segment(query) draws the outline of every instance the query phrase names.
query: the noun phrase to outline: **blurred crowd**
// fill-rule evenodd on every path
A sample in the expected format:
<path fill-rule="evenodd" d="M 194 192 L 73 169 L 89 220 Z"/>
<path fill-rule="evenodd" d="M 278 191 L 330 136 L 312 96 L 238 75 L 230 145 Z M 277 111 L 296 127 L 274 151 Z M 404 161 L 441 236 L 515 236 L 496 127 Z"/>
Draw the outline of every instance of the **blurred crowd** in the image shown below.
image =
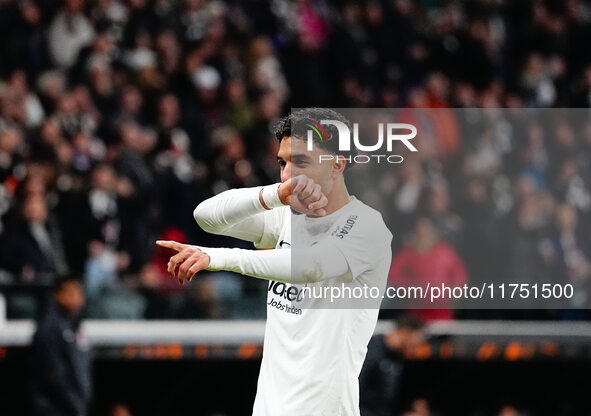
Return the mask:
<path fill-rule="evenodd" d="M 395 236 L 389 282 L 393 286 L 464 286 L 526 284 L 530 289 L 529 302 L 507 302 L 495 301 L 479 303 L 472 308 L 485 307 L 489 310 L 445 310 L 455 305 L 450 302 L 416 302 L 415 307 L 441 307 L 420 313 L 426 319 L 448 319 L 454 317 L 508 319 L 589 319 L 588 309 L 591 298 L 591 173 L 591 114 L 585 109 L 479 109 L 405 109 L 398 112 L 401 119 L 413 119 L 418 130 L 425 132 L 415 141 L 420 149 L 416 154 L 406 153 L 404 162 L 397 167 L 361 168 L 351 172 L 350 181 L 357 185 L 358 196 L 380 211 Z M 554 298 L 563 298 L 561 302 L 535 303 L 532 286 L 536 284 L 540 288 L 545 284 L 558 290 L 572 284 L 573 295 L 552 294 Z M 446 141 L 445 130 L 459 131 L 452 141 Z"/>
<path fill-rule="evenodd" d="M 156 249 L 153 242 L 159 238 L 210 245 L 241 246 L 239 242 L 204 234 L 190 215 L 198 202 L 225 189 L 277 182 L 276 144 L 268 126 L 292 107 L 588 107 L 591 103 L 591 50 L 583 47 L 591 34 L 591 6 L 587 1 L 419 0 L 318 1 L 306 0 L 0 0 L 0 281 L 8 298 L 9 317 L 30 317 L 39 312 L 38 298 L 29 288 L 49 286 L 58 275 L 81 275 L 88 298 L 86 316 L 96 318 L 210 318 L 264 316 L 265 283 L 224 273 L 195 280 L 188 288 L 180 288 L 166 276 L 167 252 Z M 409 240 L 405 258 L 412 258 L 412 250 L 444 242 L 443 252 L 459 255 L 453 269 L 464 278 L 486 278 L 489 242 L 505 248 L 515 259 L 507 273 L 527 273 L 540 259 L 562 258 L 568 278 L 586 280 L 591 274 L 589 244 L 576 220 L 589 211 L 591 129 L 581 133 L 566 128 L 547 138 L 533 127 L 525 139 L 508 147 L 497 137 L 489 136 L 453 147 L 439 146 L 419 162 L 405 164 L 385 186 L 393 197 L 385 209 Z M 485 238 L 503 223 L 520 232 L 510 243 Z M 556 228 L 550 239 L 537 239 L 540 228 L 549 229 Z M 416 228 L 404 227 L 411 212 Z M 529 261 L 516 261 L 522 250 Z M 395 256 L 394 271 L 401 260 Z"/>

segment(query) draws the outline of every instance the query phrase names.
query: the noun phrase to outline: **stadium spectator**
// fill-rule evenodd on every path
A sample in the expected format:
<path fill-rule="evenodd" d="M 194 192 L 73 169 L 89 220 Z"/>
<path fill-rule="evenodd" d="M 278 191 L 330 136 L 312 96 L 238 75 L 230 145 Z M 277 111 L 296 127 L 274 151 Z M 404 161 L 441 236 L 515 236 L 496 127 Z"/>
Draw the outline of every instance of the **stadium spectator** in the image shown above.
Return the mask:
<path fill-rule="evenodd" d="M 26 195 L 21 208 L 21 219 L 8 228 L 2 236 L 2 255 L 1 259 L 2 267 L 12 272 L 23 282 L 34 282 L 40 284 L 52 284 L 55 278 L 67 274 L 69 270 L 64 256 L 60 230 L 54 219 L 50 217 L 45 195 L 41 194 Z"/>
<path fill-rule="evenodd" d="M 393 258 L 388 279 L 389 285 L 406 287 L 413 286 L 419 286 L 426 288 L 428 283 L 433 285 L 462 286 L 468 282 L 468 276 L 463 262 L 451 245 L 442 240 L 434 228 L 432 221 L 427 217 L 419 217 L 414 226 L 413 233 L 408 245 L 400 250 Z M 435 307 L 439 309 L 425 309 L 417 312 L 423 318 L 427 320 L 434 319 L 450 319 L 454 316 L 450 309 L 442 309 L 450 306 L 450 302 L 444 301 L 430 303 L 429 308 Z M 419 308 L 426 306 L 420 299 L 410 303 L 408 307 Z"/>
<path fill-rule="evenodd" d="M 422 398 L 417 399 L 413 400 L 408 411 L 404 412 L 401 416 L 434 416 L 438 414 L 432 411 L 428 401 Z"/>
<path fill-rule="evenodd" d="M 541 259 L 540 244 L 545 225 L 542 221 L 541 208 L 537 201 L 536 194 L 524 196 L 513 213 L 509 217 L 504 225 L 507 231 L 503 233 L 504 237 L 501 244 L 503 248 L 501 256 L 504 260 L 505 269 L 503 274 L 509 282 L 528 282 L 533 283 L 542 279 L 546 270 L 542 265 Z"/>
<path fill-rule="evenodd" d="M 132 416 L 133 414 L 129 408 L 129 407 L 122 403 L 118 403 L 113 406 L 109 412 L 107 416 Z"/>
<path fill-rule="evenodd" d="M 14 176 L 13 180 L 23 179 L 20 178 L 16 169 L 22 159 L 22 144 L 23 146 L 22 132 L 17 126 L 2 126 L 0 133 L 0 180 L 5 183 L 12 177 Z"/>
<path fill-rule="evenodd" d="M 553 231 L 542 243 L 542 257 L 546 266 L 550 271 L 554 281 L 573 284 L 577 293 L 577 297 L 571 300 L 571 306 L 577 310 L 561 311 L 562 318 L 575 319 L 588 319 L 589 315 L 586 309 L 580 307 L 591 294 L 590 288 L 591 266 L 590 258 L 591 252 L 588 240 L 578 226 L 577 210 L 572 206 L 563 202 L 555 209 L 555 226 Z"/>
<path fill-rule="evenodd" d="M 527 416 L 531 414 L 530 412 L 518 410 L 518 409 L 512 406 L 503 406 L 499 411 L 497 415 L 498 416 Z"/>
<path fill-rule="evenodd" d="M 115 252 L 119 251 L 120 231 L 121 227 L 119 215 L 119 200 L 117 190 L 117 177 L 114 169 L 110 164 L 102 163 L 94 166 L 92 170 L 89 187 L 82 191 L 74 190 L 63 192 L 61 196 L 59 210 L 62 221 L 62 226 L 65 232 L 64 241 L 68 255 L 68 259 L 74 271 L 81 274 L 90 254 L 98 255 L 96 243 L 101 244 L 108 252 Z M 95 250 L 89 252 L 90 244 L 94 244 Z"/>
<path fill-rule="evenodd" d="M 443 240 L 450 244 L 457 250 L 461 245 L 460 237 L 463 233 L 462 226 L 463 226 L 461 218 L 451 210 L 450 206 L 451 202 L 449 191 L 449 185 L 443 180 L 434 180 L 429 190 L 427 198 L 428 211 L 433 223 L 434 227 Z"/>
<path fill-rule="evenodd" d="M 394 328 L 385 334 L 375 335 L 369 342 L 367 355 L 359 379 L 361 416 L 390 416 L 396 414 L 395 409 L 403 407 L 397 401 L 404 364 L 405 356 L 412 353 L 414 349 L 423 342 L 423 321 L 415 315 L 406 314 L 398 317 L 394 322 Z"/>
<path fill-rule="evenodd" d="M 90 362 L 88 352 L 88 342 L 79 328 L 79 313 L 85 302 L 82 286 L 78 280 L 68 277 L 59 280 L 55 286 L 55 301 L 39 323 L 32 342 L 31 367 L 31 411 L 34 416 L 83 416 L 88 414 L 92 391 Z"/>
<path fill-rule="evenodd" d="M 94 28 L 84 13 L 84 0 L 65 0 L 63 9 L 58 12 L 50 25 L 48 34 L 49 48 L 53 60 L 58 67 L 66 69 L 73 65 L 81 48 L 91 43 L 94 36 Z"/>

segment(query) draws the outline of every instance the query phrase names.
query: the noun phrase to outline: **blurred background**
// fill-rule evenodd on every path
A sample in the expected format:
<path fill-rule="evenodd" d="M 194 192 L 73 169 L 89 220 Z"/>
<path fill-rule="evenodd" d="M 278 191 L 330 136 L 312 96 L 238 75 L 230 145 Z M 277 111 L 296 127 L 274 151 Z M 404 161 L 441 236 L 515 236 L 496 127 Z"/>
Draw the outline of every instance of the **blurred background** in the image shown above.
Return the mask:
<path fill-rule="evenodd" d="M 273 183 L 279 180 L 271 123 L 294 107 L 479 108 L 587 108 L 591 106 L 591 2 L 584 0 L 368 0 L 349 1 L 295 0 L 0 0 L 0 415 L 25 415 L 35 388 L 34 322 L 49 322 L 57 302 L 78 290 L 71 280 L 77 281 L 84 296 L 71 327 L 89 339 L 88 372 L 80 367 L 72 373 L 91 381 L 79 385 L 91 415 L 250 415 L 260 357 L 267 284 L 228 273 L 205 273 L 183 288 L 165 274 L 169 254 L 153 245 L 157 238 L 205 245 L 249 248 L 248 244 L 202 232 L 191 217 L 197 202 L 227 189 Z M 379 203 L 395 234 L 390 282 L 438 276 L 458 282 L 484 282 L 492 275 L 535 282 L 543 275 L 589 288 L 591 273 L 591 124 L 542 126 L 532 123 L 517 131 L 478 135 L 435 134 L 419 158 L 395 168 L 381 181 L 391 198 Z M 588 396 L 591 349 L 591 316 L 588 310 L 439 310 L 418 312 L 422 324 L 392 338 L 393 351 L 382 352 L 391 371 L 380 375 L 385 391 L 375 386 L 365 415 L 591 415 Z M 385 310 L 377 332 L 388 340 L 396 313 Z M 447 264 L 445 269 L 425 267 L 436 262 Z"/>

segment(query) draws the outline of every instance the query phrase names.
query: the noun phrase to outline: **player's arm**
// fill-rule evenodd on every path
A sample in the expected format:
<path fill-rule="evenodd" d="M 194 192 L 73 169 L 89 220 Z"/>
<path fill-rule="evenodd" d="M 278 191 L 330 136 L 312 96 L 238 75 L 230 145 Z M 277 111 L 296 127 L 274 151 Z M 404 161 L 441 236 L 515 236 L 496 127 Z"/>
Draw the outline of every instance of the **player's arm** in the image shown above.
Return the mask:
<path fill-rule="evenodd" d="M 230 236 L 257 243 L 261 241 L 265 232 L 265 214 L 274 208 L 293 204 L 295 209 L 306 214 L 311 214 L 320 216 L 326 214 L 323 208 L 327 203 L 327 199 L 322 193 L 319 186 L 303 174 L 290 179 L 283 183 L 260 187 L 234 189 L 226 191 L 204 201 L 197 206 L 194 211 L 194 217 L 201 228 L 210 233 Z M 292 202 L 291 194 L 298 195 Z"/>
<path fill-rule="evenodd" d="M 314 245 L 307 247 L 294 247 L 290 249 L 262 250 L 252 250 L 202 247 L 182 244 L 172 241 L 157 241 L 158 245 L 172 249 L 177 252 L 168 262 L 168 271 L 171 277 L 177 277 L 180 283 L 191 280 L 195 273 L 202 270 L 226 270 L 258 278 L 293 283 L 312 283 L 338 277 L 344 280 L 353 280 L 370 268 L 383 256 L 391 256 L 390 246 L 392 235 L 383 223 L 381 216 L 377 212 L 375 217 L 358 218 L 356 225 L 343 237 L 336 235 L 327 236 Z"/>
<path fill-rule="evenodd" d="M 283 206 L 278 194 L 279 184 L 268 185 L 270 186 L 236 189 L 232 189 L 221 193 L 200 203 L 193 212 L 195 220 L 202 229 L 210 233 L 229 236 L 256 243 L 260 242 L 265 231 L 265 213 L 271 209 Z"/>
<path fill-rule="evenodd" d="M 345 257 L 338 247 L 325 240 L 311 247 L 299 249 L 251 250 L 232 248 L 216 248 L 202 247 L 183 244 L 172 241 L 157 241 L 158 245 L 172 249 L 178 253 L 170 258 L 168 265 L 168 272 L 171 277 L 177 277 L 181 284 L 192 279 L 195 274 L 203 269 L 212 271 L 223 270 L 230 271 L 257 278 L 292 283 L 312 283 L 336 277 L 352 278 L 352 273 Z M 292 256 L 307 260 L 292 263 Z"/>

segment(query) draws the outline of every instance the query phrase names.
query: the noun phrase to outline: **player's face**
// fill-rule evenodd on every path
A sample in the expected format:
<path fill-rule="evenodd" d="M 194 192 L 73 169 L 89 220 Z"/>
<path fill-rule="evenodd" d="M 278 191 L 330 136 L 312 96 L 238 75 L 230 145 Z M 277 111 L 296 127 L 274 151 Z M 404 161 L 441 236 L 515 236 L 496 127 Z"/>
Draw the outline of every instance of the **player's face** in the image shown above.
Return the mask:
<path fill-rule="evenodd" d="M 314 145 L 311 151 L 307 149 L 307 141 L 300 139 L 289 137 L 285 137 L 281 142 L 278 154 L 278 160 L 281 172 L 281 181 L 284 182 L 293 176 L 305 175 L 321 186 L 325 194 L 329 192 L 334 174 L 333 170 L 334 162 L 329 160 L 320 161 L 320 156 L 327 153 L 326 150 L 321 149 Z"/>

